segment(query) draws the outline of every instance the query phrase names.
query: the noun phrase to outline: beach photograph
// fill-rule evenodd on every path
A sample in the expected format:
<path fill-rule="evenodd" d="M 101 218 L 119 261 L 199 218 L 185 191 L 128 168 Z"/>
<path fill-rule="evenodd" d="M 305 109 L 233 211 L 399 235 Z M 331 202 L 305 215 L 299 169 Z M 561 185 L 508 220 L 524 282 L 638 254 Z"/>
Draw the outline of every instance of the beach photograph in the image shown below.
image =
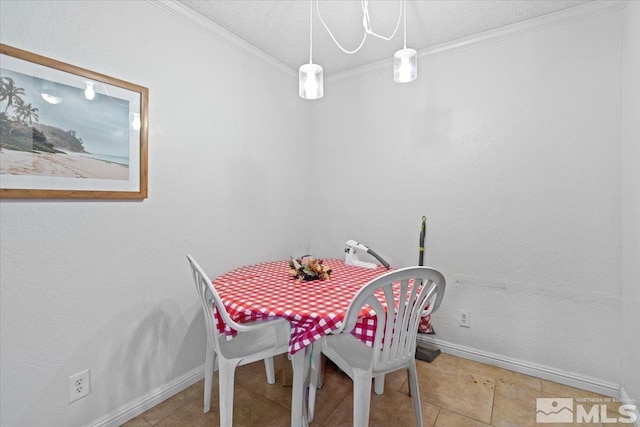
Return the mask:
<path fill-rule="evenodd" d="M 80 87 L 66 84 L 22 73 L 6 66 L 3 55 L 3 63 L 0 69 L 0 179 L 18 176 L 112 180 L 129 180 L 130 101 L 105 94 L 107 88 L 104 84 L 80 79 Z"/>
<path fill-rule="evenodd" d="M 119 180 L 129 180 L 129 168 L 125 165 L 88 157 L 75 153 L 61 153 L 29 152 L 5 149 L 3 147 L 0 151 L 0 174 L 9 175 L 24 175 L 58 177 Z"/>

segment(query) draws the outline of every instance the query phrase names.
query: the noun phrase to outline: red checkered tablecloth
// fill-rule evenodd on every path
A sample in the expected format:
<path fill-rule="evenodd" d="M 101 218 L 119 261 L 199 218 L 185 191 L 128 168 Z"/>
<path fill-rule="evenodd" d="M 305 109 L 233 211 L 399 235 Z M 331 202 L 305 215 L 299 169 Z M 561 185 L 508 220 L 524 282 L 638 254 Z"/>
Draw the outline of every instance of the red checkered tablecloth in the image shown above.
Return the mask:
<path fill-rule="evenodd" d="M 344 260 L 328 259 L 323 262 L 332 268 L 331 279 L 323 281 L 299 282 L 289 275 L 288 261 L 283 260 L 242 267 L 224 274 L 212 281 L 232 319 L 240 324 L 270 317 L 284 317 L 292 324 L 292 334 L 289 352 L 294 353 L 340 327 L 349 304 L 359 289 L 371 280 L 389 271 L 382 267 L 371 269 L 345 265 Z M 362 341 L 371 345 L 374 339 L 376 320 L 372 313 L 364 309 L 360 314 L 360 319 L 352 333 Z M 218 318 L 218 328 L 229 335 L 235 334 Z"/>

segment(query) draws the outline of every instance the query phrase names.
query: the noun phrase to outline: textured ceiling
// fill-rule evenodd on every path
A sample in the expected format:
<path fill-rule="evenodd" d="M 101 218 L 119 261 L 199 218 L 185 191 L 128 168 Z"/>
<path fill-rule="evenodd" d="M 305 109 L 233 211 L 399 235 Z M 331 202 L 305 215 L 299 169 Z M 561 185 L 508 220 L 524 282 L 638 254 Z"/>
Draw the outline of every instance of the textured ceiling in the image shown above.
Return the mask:
<path fill-rule="evenodd" d="M 309 62 L 309 2 L 305 0 L 178 0 L 184 5 L 296 71 L 300 65 Z M 407 0 L 407 47 L 420 50 L 589 2 L 588 0 Z M 318 18 L 315 0 L 313 6 L 313 62 L 322 65 L 326 75 L 344 71 L 391 58 L 394 52 L 402 47 L 402 22 L 393 40 L 387 41 L 368 36 L 361 51 L 353 55 L 344 54 L 334 43 Z M 363 13 L 360 0 L 320 0 L 319 5 L 321 15 L 339 42 L 347 49 L 354 49 L 359 45 L 364 33 L 362 22 Z M 401 1 L 369 0 L 369 8 L 371 24 L 374 31 L 387 36 L 393 33 L 399 14 Z"/>

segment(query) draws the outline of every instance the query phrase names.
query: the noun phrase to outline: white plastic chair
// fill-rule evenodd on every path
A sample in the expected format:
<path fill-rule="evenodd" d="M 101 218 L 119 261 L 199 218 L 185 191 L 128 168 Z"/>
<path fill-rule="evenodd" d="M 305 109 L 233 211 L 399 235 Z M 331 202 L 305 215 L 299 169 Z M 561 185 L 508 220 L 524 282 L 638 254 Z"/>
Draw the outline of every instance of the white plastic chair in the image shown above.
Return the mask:
<path fill-rule="evenodd" d="M 234 322 L 228 314 L 222 302 L 211 281 L 202 269 L 191 256 L 187 255 L 192 271 L 197 290 L 202 304 L 207 332 L 207 342 L 205 367 L 204 412 L 208 412 L 210 408 L 212 381 L 216 354 L 218 360 L 219 386 L 220 427 L 231 427 L 233 416 L 234 379 L 236 367 L 264 359 L 267 373 L 267 382 L 272 385 L 275 381 L 275 375 L 273 357 L 280 354 L 288 353 L 291 327 L 286 319 L 280 318 L 241 324 Z M 229 340 L 218 330 L 214 313 L 214 306 L 226 324 L 238 332 L 236 336 Z"/>
<path fill-rule="evenodd" d="M 446 281 L 441 273 L 428 267 L 410 267 L 390 272 L 371 281 L 358 292 L 350 304 L 345 315 L 345 320 L 339 329 L 315 342 L 312 363 L 312 372 L 317 372 L 321 351 L 354 381 L 353 401 L 353 426 L 358 427 L 368 426 L 371 394 L 371 380 L 375 377 L 377 394 L 382 394 L 385 374 L 401 369 L 408 369 L 411 396 L 413 401 L 417 427 L 422 427 L 422 419 L 415 358 L 417 328 L 421 317 L 437 310 L 443 298 Z M 373 347 L 369 347 L 351 334 L 362 308 L 370 306 L 375 312 L 377 323 Z M 309 421 L 313 419 L 315 400 L 315 389 L 318 376 L 312 374 L 311 378 L 309 404 Z M 424 311 L 427 302 L 430 306 Z"/>

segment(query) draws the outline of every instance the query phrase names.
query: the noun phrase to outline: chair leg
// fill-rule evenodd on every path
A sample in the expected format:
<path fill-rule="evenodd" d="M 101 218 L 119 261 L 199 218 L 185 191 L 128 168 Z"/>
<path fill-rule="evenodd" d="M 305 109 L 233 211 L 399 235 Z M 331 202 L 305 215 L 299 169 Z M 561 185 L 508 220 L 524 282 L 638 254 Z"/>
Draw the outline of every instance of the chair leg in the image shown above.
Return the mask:
<path fill-rule="evenodd" d="M 415 361 L 414 359 L 409 365 L 408 371 L 410 388 L 412 399 L 413 397 L 413 402 L 415 414 L 416 424 L 417 427 L 422 427 L 422 416 L 421 411 L 419 391 L 418 384 L 417 371 Z"/>
<path fill-rule="evenodd" d="M 274 359 L 273 357 L 269 357 L 264 359 L 265 368 L 266 372 L 267 380 L 268 384 L 274 384 L 275 382 L 275 374 Z"/>
<path fill-rule="evenodd" d="M 219 368 L 218 372 L 219 378 L 219 391 L 220 427 L 232 427 L 233 414 L 234 384 L 235 370 L 239 360 L 229 360 L 219 357 L 218 362 Z"/>
<path fill-rule="evenodd" d="M 308 401 L 308 421 L 309 423 L 313 421 L 315 405 L 316 393 L 321 384 L 322 368 L 322 363 L 321 342 L 312 343 L 312 350 L 310 374 L 309 394 Z"/>
<path fill-rule="evenodd" d="M 210 411 L 210 406 L 212 390 L 212 380 L 214 369 L 215 362 L 216 358 L 216 354 L 213 346 L 207 343 L 206 355 L 205 366 L 205 373 L 204 396 L 204 407 L 203 412 L 206 413 Z"/>
<path fill-rule="evenodd" d="M 293 369 L 291 361 L 289 359 L 288 352 L 287 354 L 283 354 L 279 356 L 283 362 L 282 379 L 282 386 L 287 387 L 292 387 L 293 381 Z"/>
<path fill-rule="evenodd" d="M 374 378 L 374 390 L 377 395 L 382 395 L 384 392 L 384 388 L 385 374 L 381 374 Z"/>
<path fill-rule="evenodd" d="M 306 415 L 304 405 L 306 400 L 304 391 L 306 354 L 306 349 L 302 349 L 290 356 L 292 361 L 293 369 L 292 396 L 291 421 L 291 427 L 301 427 L 307 425 Z"/>
<path fill-rule="evenodd" d="M 326 374 L 327 357 L 323 354 L 320 351 L 320 370 L 318 374 L 318 380 L 317 389 L 322 389 L 324 378 L 325 372 Z"/>
<path fill-rule="evenodd" d="M 369 418 L 371 394 L 371 372 L 355 370 L 353 380 L 354 384 L 353 399 L 353 427 L 367 427 L 369 424 Z"/>

